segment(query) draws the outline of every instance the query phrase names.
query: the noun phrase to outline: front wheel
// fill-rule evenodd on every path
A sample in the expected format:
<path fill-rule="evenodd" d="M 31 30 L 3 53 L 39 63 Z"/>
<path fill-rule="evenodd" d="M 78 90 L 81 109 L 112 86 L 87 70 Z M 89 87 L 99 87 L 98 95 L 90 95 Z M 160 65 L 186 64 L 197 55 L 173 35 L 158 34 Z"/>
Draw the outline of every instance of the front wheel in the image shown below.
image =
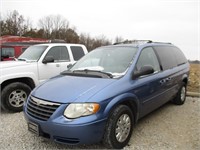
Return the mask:
<path fill-rule="evenodd" d="M 186 85 L 183 83 L 178 92 L 176 97 L 172 100 L 173 103 L 177 105 L 181 105 L 184 104 L 186 97 Z"/>
<path fill-rule="evenodd" d="M 9 111 L 18 112 L 23 110 L 23 105 L 31 91 L 31 88 L 26 84 L 19 82 L 14 82 L 16 83 L 11 83 L 4 87 L 2 91 L 1 98 L 1 107 L 5 110 Z"/>
<path fill-rule="evenodd" d="M 104 145 L 108 148 L 116 149 L 120 149 L 126 146 L 128 143 L 130 139 L 132 133 L 134 121 L 134 117 L 132 112 L 128 106 L 124 105 L 118 105 L 120 106 L 116 107 L 110 116 L 107 123 L 106 129 L 103 140 Z"/>

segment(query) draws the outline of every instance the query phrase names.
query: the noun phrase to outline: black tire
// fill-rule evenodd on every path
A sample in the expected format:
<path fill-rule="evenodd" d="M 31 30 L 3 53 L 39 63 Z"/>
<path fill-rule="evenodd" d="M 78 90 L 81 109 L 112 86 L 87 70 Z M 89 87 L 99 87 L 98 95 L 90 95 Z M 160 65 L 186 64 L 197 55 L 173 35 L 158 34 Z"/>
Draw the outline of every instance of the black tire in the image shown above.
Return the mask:
<path fill-rule="evenodd" d="M 131 110 L 128 106 L 124 105 L 118 105 L 111 114 L 108 120 L 105 133 L 103 139 L 103 143 L 107 148 L 112 149 L 121 149 L 127 145 L 130 139 L 132 133 L 134 122 L 134 118 L 133 114 Z M 121 131 L 122 134 L 125 134 L 124 130 L 126 130 L 128 134 L 127 133 L 125 137 L 123 140 L 119 138 L 118 140 L 117 136 L 120 133 L 117 134 L 117 128 L 118 130 L 119 131 Z M 122 128 L 121 129 L 123 130 L 119 130 L 118 122 L 120 124 Z M 127 120 L 128 121 L 124 122 L 124 119 Z M 123 119 L 120 117 L 126 117 Z M 121 121 L 121 123 L 119 122 Z M 130 123 L 130 127 L 129 125 Z"/>
<path fill-rule="evenodd" d="M 185 103 L 186 95 L 186 85 L 187 84 L 183 83 L 180 88 L 176 96 L 172 101 L 173 103 L 177 105 L 181 105 Z"/>
<path fill-rule="evenodd" d="M 7 111 L 18 112 L 23 110 L 23 105 L 31 91 L 31 88 L 26 84 L 19 82 L 14 82 L 9 84 L 2 89 L 1 98 L 1 107 L 5 110 Z"/>

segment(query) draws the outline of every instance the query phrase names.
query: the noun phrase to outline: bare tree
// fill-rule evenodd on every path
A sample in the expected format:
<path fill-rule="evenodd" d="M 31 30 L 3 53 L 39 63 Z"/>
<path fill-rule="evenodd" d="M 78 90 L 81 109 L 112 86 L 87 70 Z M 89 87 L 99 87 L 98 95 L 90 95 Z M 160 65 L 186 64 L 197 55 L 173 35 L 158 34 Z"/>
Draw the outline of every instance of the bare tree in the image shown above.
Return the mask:
<path fill-rule="evenodd" d="M 124 41 L 124 39 L 120 36 L 116 36 L 115 41 L 114 39 L 114 43 L 118 43 Z"/>
<path fill-rule="evenodd" d="M 2 19 L 2 15 L 0 11 L 0 37 L 2 34 L 3 30 L 5 30 L 4 27 L 5 25 L 3 24 L 5 24 L 3 20 Z"/>
<path fill-rule="evenodd" d="M 19 12 L 15 10 L 11 12 L 8 12 L 4 20 L 1 20 L 1 34 L 4 35 L 20 35 L 20 36 L 24 34 L 26 31 L 27 33 L 27 29 L 30 28 L 28 24 L 26 24 L 25 19 L 23 16 L 18 13 Z"/>
<path fill-rule="evenodd" d="M 44 17 L 40 19 L 38 24 L 40 27 L 41 28 L 44 30 L 44 35 L 45 33 L 44 37 L 46 38 L 49 38 L 52 32 L 53 28 L 53 21 L 52 16 L 48 16 Z"/>
<path fill-rule="evenodd" d="M 20 35 L 33 37 L 37 37 L 51 39 L 62 39 L 69 43 L 80 43 L 85 45 L 89 51 L 101 46 L 108 45 L 112 42 L 103 35 L 94 38 L 89 35 L 90 34 L 81 33 L 80 35 L 76 32 L 76 28 L 74 27 L 70 27 L 69 24 L 68 20 L 63 17 L 59 15 L 52 15 L 46 16 L 40 19 L 39 19 L 38 23 L 39 29 L 35 28 L 32 28 L 32 24 L 31 23 L 30 18 L 26 19 L 16 11 L 12 11 L 14 12 L 10 12 L 3 21 L 0 17 L 0 29 L 1 35 L 7 35 L 5 34 L 12 35 Z M 119 42 L 123 40 L 121 37 L 116 37 L 115 42 Z"/>
<path fill-rule="evenodd" d="M 25 21 L 25 25 L 27 26 L 27 30 L 29 30 L 33 29 L 32 20 L 28 17 Z"/>
<path fill-rule="evenodd" d="M 100 35 L 102 36 L 99 36 L 94 39 L 92 49 L 94 49 L 98 47 L 103 46 L 110 45 L 111 43 L 106 37 L 105 35 Z"/>
<path fill-rule="evenodd" d="M 8 12 L 6 17 L 5 24 L 6 31 L 3 31 L 7 34 L 16 35 L 18 35 L 19 30 L 18 29 L 19 24 L 24 20 L 22 20 L 22 16 L 19 17 L 19 13 L 15 10 L 12 12 Z M 18 22 L 19 19 L 19 23 Z"/>
<path fill-rule="evenodd" d="M 60 15 L 55 15 L 57 16 L 51 15 L 49 16 L 47 16 L 40 19 L 38 24 L 40 28 L 44 30 L 44 35 L 45 33 L 44 37 L 47 38 L 52 38 L 54 39 L 59 38 L 60 40 L 61 36 L 61 35 L 64 29 L 67 30 L 69 27 L 69 22 L 65 18 Z"/>
<path fill-rule="evenodd" d="M 68 28 L 69 26 L 69 22 L 66 20 L 68 19 L 66 19 L 60 15 L 57 15 L 53 17 L 53 24 L 54 28 L 53 26 L 54 30 L 59 30 L 63 28 Z"/>
<path fill-rule="evenodd" d="M 16 25 L 17 25 L 17 28 L 15 28 L 19 31 L 17 31 L 20 36 L 23 36 L 21 35 L 25 32 L 23 31 L 26 31 L 28 27 L 24 24 L 25 19 L 24 18 L 21 14 L 18 18 Z"/>
<path fill-rule="evenodd" d="M 80 34 L 79 38 L 79 42 L 80 44 L 84 44 L 90 52 L 91 49 L 92 50 L 94 39 L 91 38 L 89 34 L 83 33 L 81 34 Z"/>
<path fill-rule="evenodd" d="M 79 43 L 84 44 L 87 48 L 89 51 L 90 51 L 96 48 L 101 46 L 105 46 L 111 44 L 110 40 L 107 39 L 106 36 L 103 35 L 93 38 L 88 34 L 86 34 L 82 33 L 81 35 L 80 33 L 79 39 Z"/>

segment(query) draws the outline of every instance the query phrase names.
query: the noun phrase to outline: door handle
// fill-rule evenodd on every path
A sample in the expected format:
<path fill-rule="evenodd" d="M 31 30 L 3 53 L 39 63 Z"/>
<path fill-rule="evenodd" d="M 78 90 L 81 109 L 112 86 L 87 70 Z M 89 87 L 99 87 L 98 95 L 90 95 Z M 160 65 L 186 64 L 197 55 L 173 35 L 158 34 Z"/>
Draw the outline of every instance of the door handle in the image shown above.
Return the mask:
<path fill-rule="evenodd" d="M 60 64 L 56 64 L 56 67 L 60 67 Z"/>
<path fill-rule="evenodd" d="M 171 80 L 170 76 L 169 78 L 166 78 L 166 82 L 167 82 Z"/>
<path fill-rule="evenodd" d="M 171 79 L 171 77 L 170 77 L 160 80 L 160 84 L 163 84 L 170 81 Z"/>
<path fill-rule="evenodd" d="M 161 85 L 165 83 L 166 81 L 166 79 L 162 79 L 161 81 L 160 79 L 160 83 Z"/>

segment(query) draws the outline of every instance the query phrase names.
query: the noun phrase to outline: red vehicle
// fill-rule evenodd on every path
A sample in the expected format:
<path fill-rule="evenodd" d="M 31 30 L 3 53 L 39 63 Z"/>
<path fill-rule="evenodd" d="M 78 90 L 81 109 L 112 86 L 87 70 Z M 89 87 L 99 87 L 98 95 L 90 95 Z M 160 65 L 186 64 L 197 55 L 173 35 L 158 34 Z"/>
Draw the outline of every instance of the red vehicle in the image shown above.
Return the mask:
<path fill-rule="evenodd" d="M 33 38 L 27 37 L 13 36 L 7 35 L 5 36 L 1 36 L 0 39 L 0 49 L 1 61 L 9 60 L 13 60 L 23 53 L 26 49 L 27 48 L 32 45 L 36 44 L 47 43 L 51 42 L 50 40 L 39 38 Z"/>

